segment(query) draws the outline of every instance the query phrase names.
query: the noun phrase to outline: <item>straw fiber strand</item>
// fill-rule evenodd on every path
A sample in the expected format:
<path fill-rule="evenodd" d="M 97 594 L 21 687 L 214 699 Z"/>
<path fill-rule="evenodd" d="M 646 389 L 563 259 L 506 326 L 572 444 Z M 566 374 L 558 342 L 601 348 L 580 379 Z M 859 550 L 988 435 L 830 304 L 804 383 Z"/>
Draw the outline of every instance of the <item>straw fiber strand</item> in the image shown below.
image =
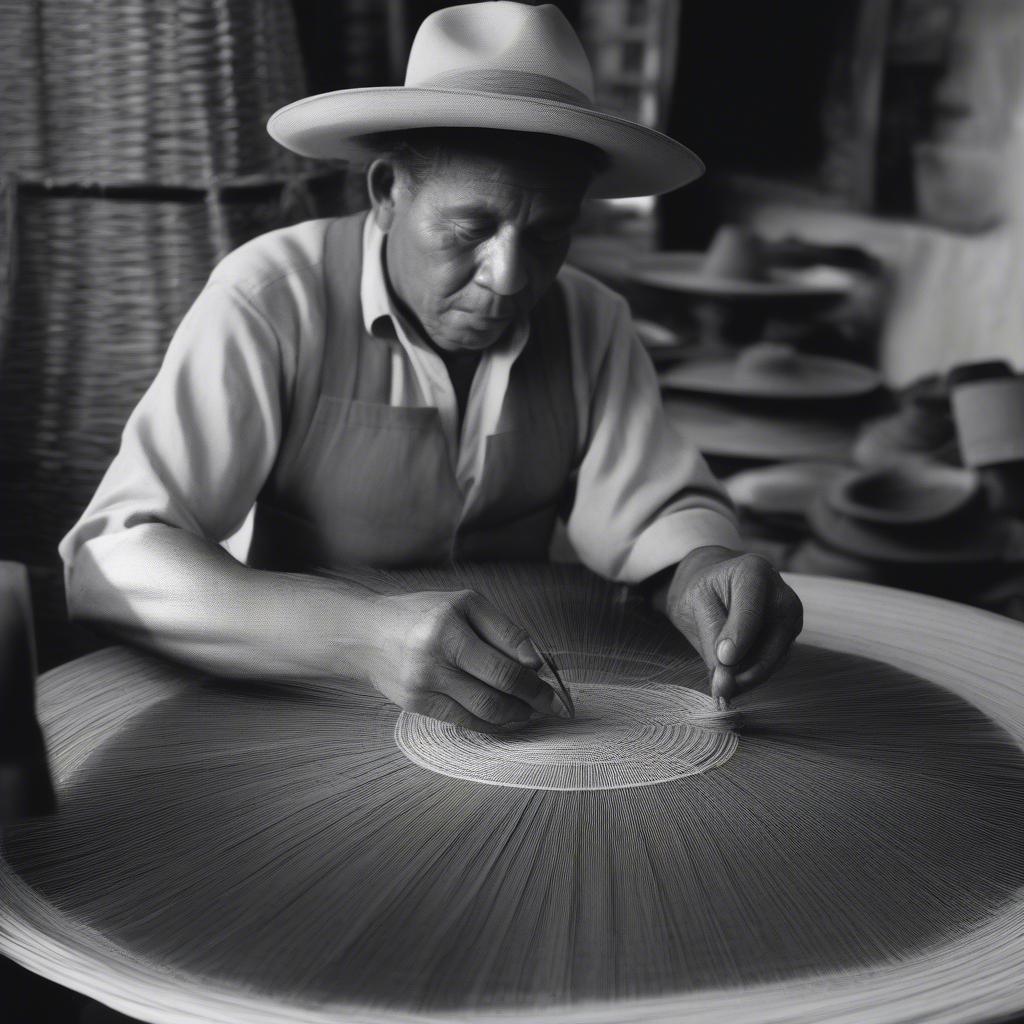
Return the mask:
<path fill-rule="evenodd" d="M 832 581 L 794 580 L 808 604 L 807 639 L 777 678 L 739 701 L 743 728 L 733 733 L 706 714 L 706 673 L 680 637 L 622 590 L 565 567 L 493 566 L 361 576 L 375 590 L 475 588 L 526 627 L 572 692 L 579 719 L 600 719 L 603 690 L 650 692 L 651 721 L 677 696 L 715 743 L 731 742 L 731 756 L 689 775 L 620 788 L 556 789 L 469 781 L 413 762 L 394 740 L 404 715 L 371 689 L 346 681 L 324 689 L 220 682 L 123 650 L 102 651 L 43 677 L 39 700 L 61 798 L 61 813 L 11 831 L 0 868 L 0 950 L 148 1021 L 271 1021 L 479 1019 L 765 1021 L 991 1020 L 1024 1004 L 1018 981 L 1024 960 L 1024 773 L 1020 627 L 940 602 Z M 560 724 L 544 722 L 493 743 L 508 766 L 542 764 Z M 454 729 L 447 764 L 478 739 Z M 584 756 L 600 762 L 601 729 L 590 730 Z M 608 751 L 622 740 L 611 728 Z"/>

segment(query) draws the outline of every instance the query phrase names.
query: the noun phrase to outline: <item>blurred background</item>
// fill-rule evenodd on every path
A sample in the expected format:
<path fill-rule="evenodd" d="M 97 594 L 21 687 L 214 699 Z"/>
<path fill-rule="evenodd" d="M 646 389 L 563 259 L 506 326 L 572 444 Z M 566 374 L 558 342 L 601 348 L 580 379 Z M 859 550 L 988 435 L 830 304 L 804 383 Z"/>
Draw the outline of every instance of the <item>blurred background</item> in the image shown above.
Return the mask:
<path fill-rule="evenodd" d="M 1024 617 L 1024 3 L 1005 0 L 566 0 L 558 5 L 578 29 L 595 67 L 598 105 L 678 137 L 703 156 L 709 171 L 698 184 L 665 198 L 589 204 L 569 259 L 627 295 L 662 385 L 668 413 L 726 481 L 749 545 L 787 569 L 886 583 Z M 41 668 L 57 665 L 101 643 L 67 623 L 57 542 L 83 510 L 116 448 L 124 421 L 154 374 L 170 336 L 220 256 L 257 234 L 307 218 L 348 213 L 368 205 L 359 169 L 304 162 L 272 144 L 263 127 L 273 110 L 311 92 L 401 82 L 410 42 L 423 17 L 444 3 L 403 0 L 0 0 L 0 558 L 28 566 Z M 4 974 L 0 982 L 12 1020 L 105 1021 L 124 1019 L 56 987 Z"/>
<path fill-rule="evenodd" d="M 559 5 L 578 29 L 595 67 L 598 105 L 668 132 L 697 150 L 709 168 L 700 183 L 663 199 L 594 203 L 588 208 L 570 259 L 628 295 L 664 386 L 669 413 L 728 479 L 750 541 L 783 567 L 880 580 L 1019 614 L 1021 478 L 1024 345 L 1024 6 L 1014 0 L 565 0 Z M 124 420 L 157 368 L 167 341 L 219 256 L 256 234 L 309 217 L 349 212 L 367 204 L 356 169 L 304 162 L 272 144 L 263 127 L 273 109 L 311 92 L 402 81 L 410 39 L 425 15 L 444 4 L 402 0 L 0 0 L 0 558 L 24 562 L 30 569 L 41 663 L 52 666 L 97 644 L 66 623 L 57 542 L 81 512 L 116 447 Z"/>

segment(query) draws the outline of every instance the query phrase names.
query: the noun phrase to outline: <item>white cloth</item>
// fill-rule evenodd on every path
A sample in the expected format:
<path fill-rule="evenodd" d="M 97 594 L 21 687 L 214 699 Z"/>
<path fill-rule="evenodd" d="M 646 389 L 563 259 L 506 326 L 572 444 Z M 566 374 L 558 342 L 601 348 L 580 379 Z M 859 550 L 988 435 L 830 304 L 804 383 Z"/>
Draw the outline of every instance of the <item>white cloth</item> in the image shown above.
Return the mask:
<path fill-rule="evenodd" d="M 319 369 L 326 345 L 373 343 L 375 339 L 334 338 L 327 320 L 328 292 L 339 285 L 322 273 L 329 220 L 310 221 L 258 237 L 223 259 L 177 331 L 159 373 L 126 424 L 120 449 L 87 509 L 59 546 L 68 573 L 84 545 L 101 564 L 105 543 L 137 523 L 163 522 L 220 542 L 239 530 L 273 467 L 291 416 L 307 422 L 318 394 Z M 694 548 L 706 545 L 741 547 L 729 504 L 699 453 L 676 435 L 664 416 L 653 366 L 634 333 L 626 301 L 576 269 L 565 267 L 558 276 L 566 299 L 580 452 L 576 496 L 567 524 L 568 538 L 584 564 L 607 578 L 636 583 L 678 562 Z M 381 255 L 382 238 L 370 216 L 363 237 L 363 268 L 360 293 L 365 325 L 371 335 L 389 327 L 401 342 L 393 348 L 391 405 L 438 407 L 466 504 L 473 500 L 487 441 L 498 423 L 511 369 L 528 336 L 525 324 L 483 355 L 471 389 L 459 438 L 456 397 L 442 360 L 424 342 L 407 332 L 391 307 Z"/>

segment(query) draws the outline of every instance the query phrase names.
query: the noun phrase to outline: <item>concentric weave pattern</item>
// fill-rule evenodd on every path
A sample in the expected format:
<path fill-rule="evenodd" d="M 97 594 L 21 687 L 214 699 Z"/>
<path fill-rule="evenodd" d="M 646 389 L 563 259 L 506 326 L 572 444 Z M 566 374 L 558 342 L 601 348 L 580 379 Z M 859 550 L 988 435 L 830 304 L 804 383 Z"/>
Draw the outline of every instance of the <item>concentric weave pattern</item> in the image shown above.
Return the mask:
<path fill-rule="evenodd" d="M 41 679 L 38 704 L 59 793 L 59 813 L 9 830 L 0 857 L 0 953 L 152 1024 L 306 1024 L 485 1021 L 503 1024 L 676 1024 L 860 1024 L 966 1023 L 1011 1019 L 1024 1008 L 1024 743 L 1021 625 L 909 593 L 796 577 L 808 625 L 785 670 L 737 702 L 744 720 L 732 757 L 710 770 L 657 784 L 599 790 L 548 790 L 477 783 L 420 768 L 394 742 L 399 709 L 356 679 L 315 689 L 267 680 L 219 681 L 125 650 L 100 651 Z M 663 727 L 664 699 L 707 686 L 704 666 L 672 628 L 620 589 L 567 568 L 508 565 L 367 574 L 367 587 L 378 594 L 471 587 L 521 624 L 560 673 L 584 720 L 591 694 L 611 685 L 647 701 L 641 721 Z M 616 733 L 615 752 L 626 747 L 636 719 Z M 695 706 L 686 725 L 711 725 Z"/>
<path fill-rule="evenodd" d="M 571 685 L 577 713 L 573 720 L 549 719 L 536 720 L 519 733 L 494 735 L 476 732 L 408 712 L 401 715 L 395 727 L 395 742 L 412 762 L 439 774 L 484 784 L 545 790 L 602 790 L 638 787 L 683 778 L 720 766 L 731 757 L 737 747 L 737 735 L 715 720 L 713 702 L 704 694 L 679 686 L 642 684 L 632 685 L 590 681 Z"/>

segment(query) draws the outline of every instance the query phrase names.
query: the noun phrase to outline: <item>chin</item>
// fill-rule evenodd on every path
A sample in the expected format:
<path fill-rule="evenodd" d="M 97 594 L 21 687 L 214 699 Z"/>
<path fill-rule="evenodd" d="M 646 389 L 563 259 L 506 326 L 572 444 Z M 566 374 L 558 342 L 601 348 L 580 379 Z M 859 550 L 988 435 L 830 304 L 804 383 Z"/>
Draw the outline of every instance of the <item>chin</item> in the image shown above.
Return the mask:
<path fill-rule="evenodd" d="M 506 327 L 496 330 L 479 330 L 479 331 L 463 329 L 455 331 L 436 342 L 442 348 L 449 351 L 482 351 L 493 346 L 503 336 Z"/>

